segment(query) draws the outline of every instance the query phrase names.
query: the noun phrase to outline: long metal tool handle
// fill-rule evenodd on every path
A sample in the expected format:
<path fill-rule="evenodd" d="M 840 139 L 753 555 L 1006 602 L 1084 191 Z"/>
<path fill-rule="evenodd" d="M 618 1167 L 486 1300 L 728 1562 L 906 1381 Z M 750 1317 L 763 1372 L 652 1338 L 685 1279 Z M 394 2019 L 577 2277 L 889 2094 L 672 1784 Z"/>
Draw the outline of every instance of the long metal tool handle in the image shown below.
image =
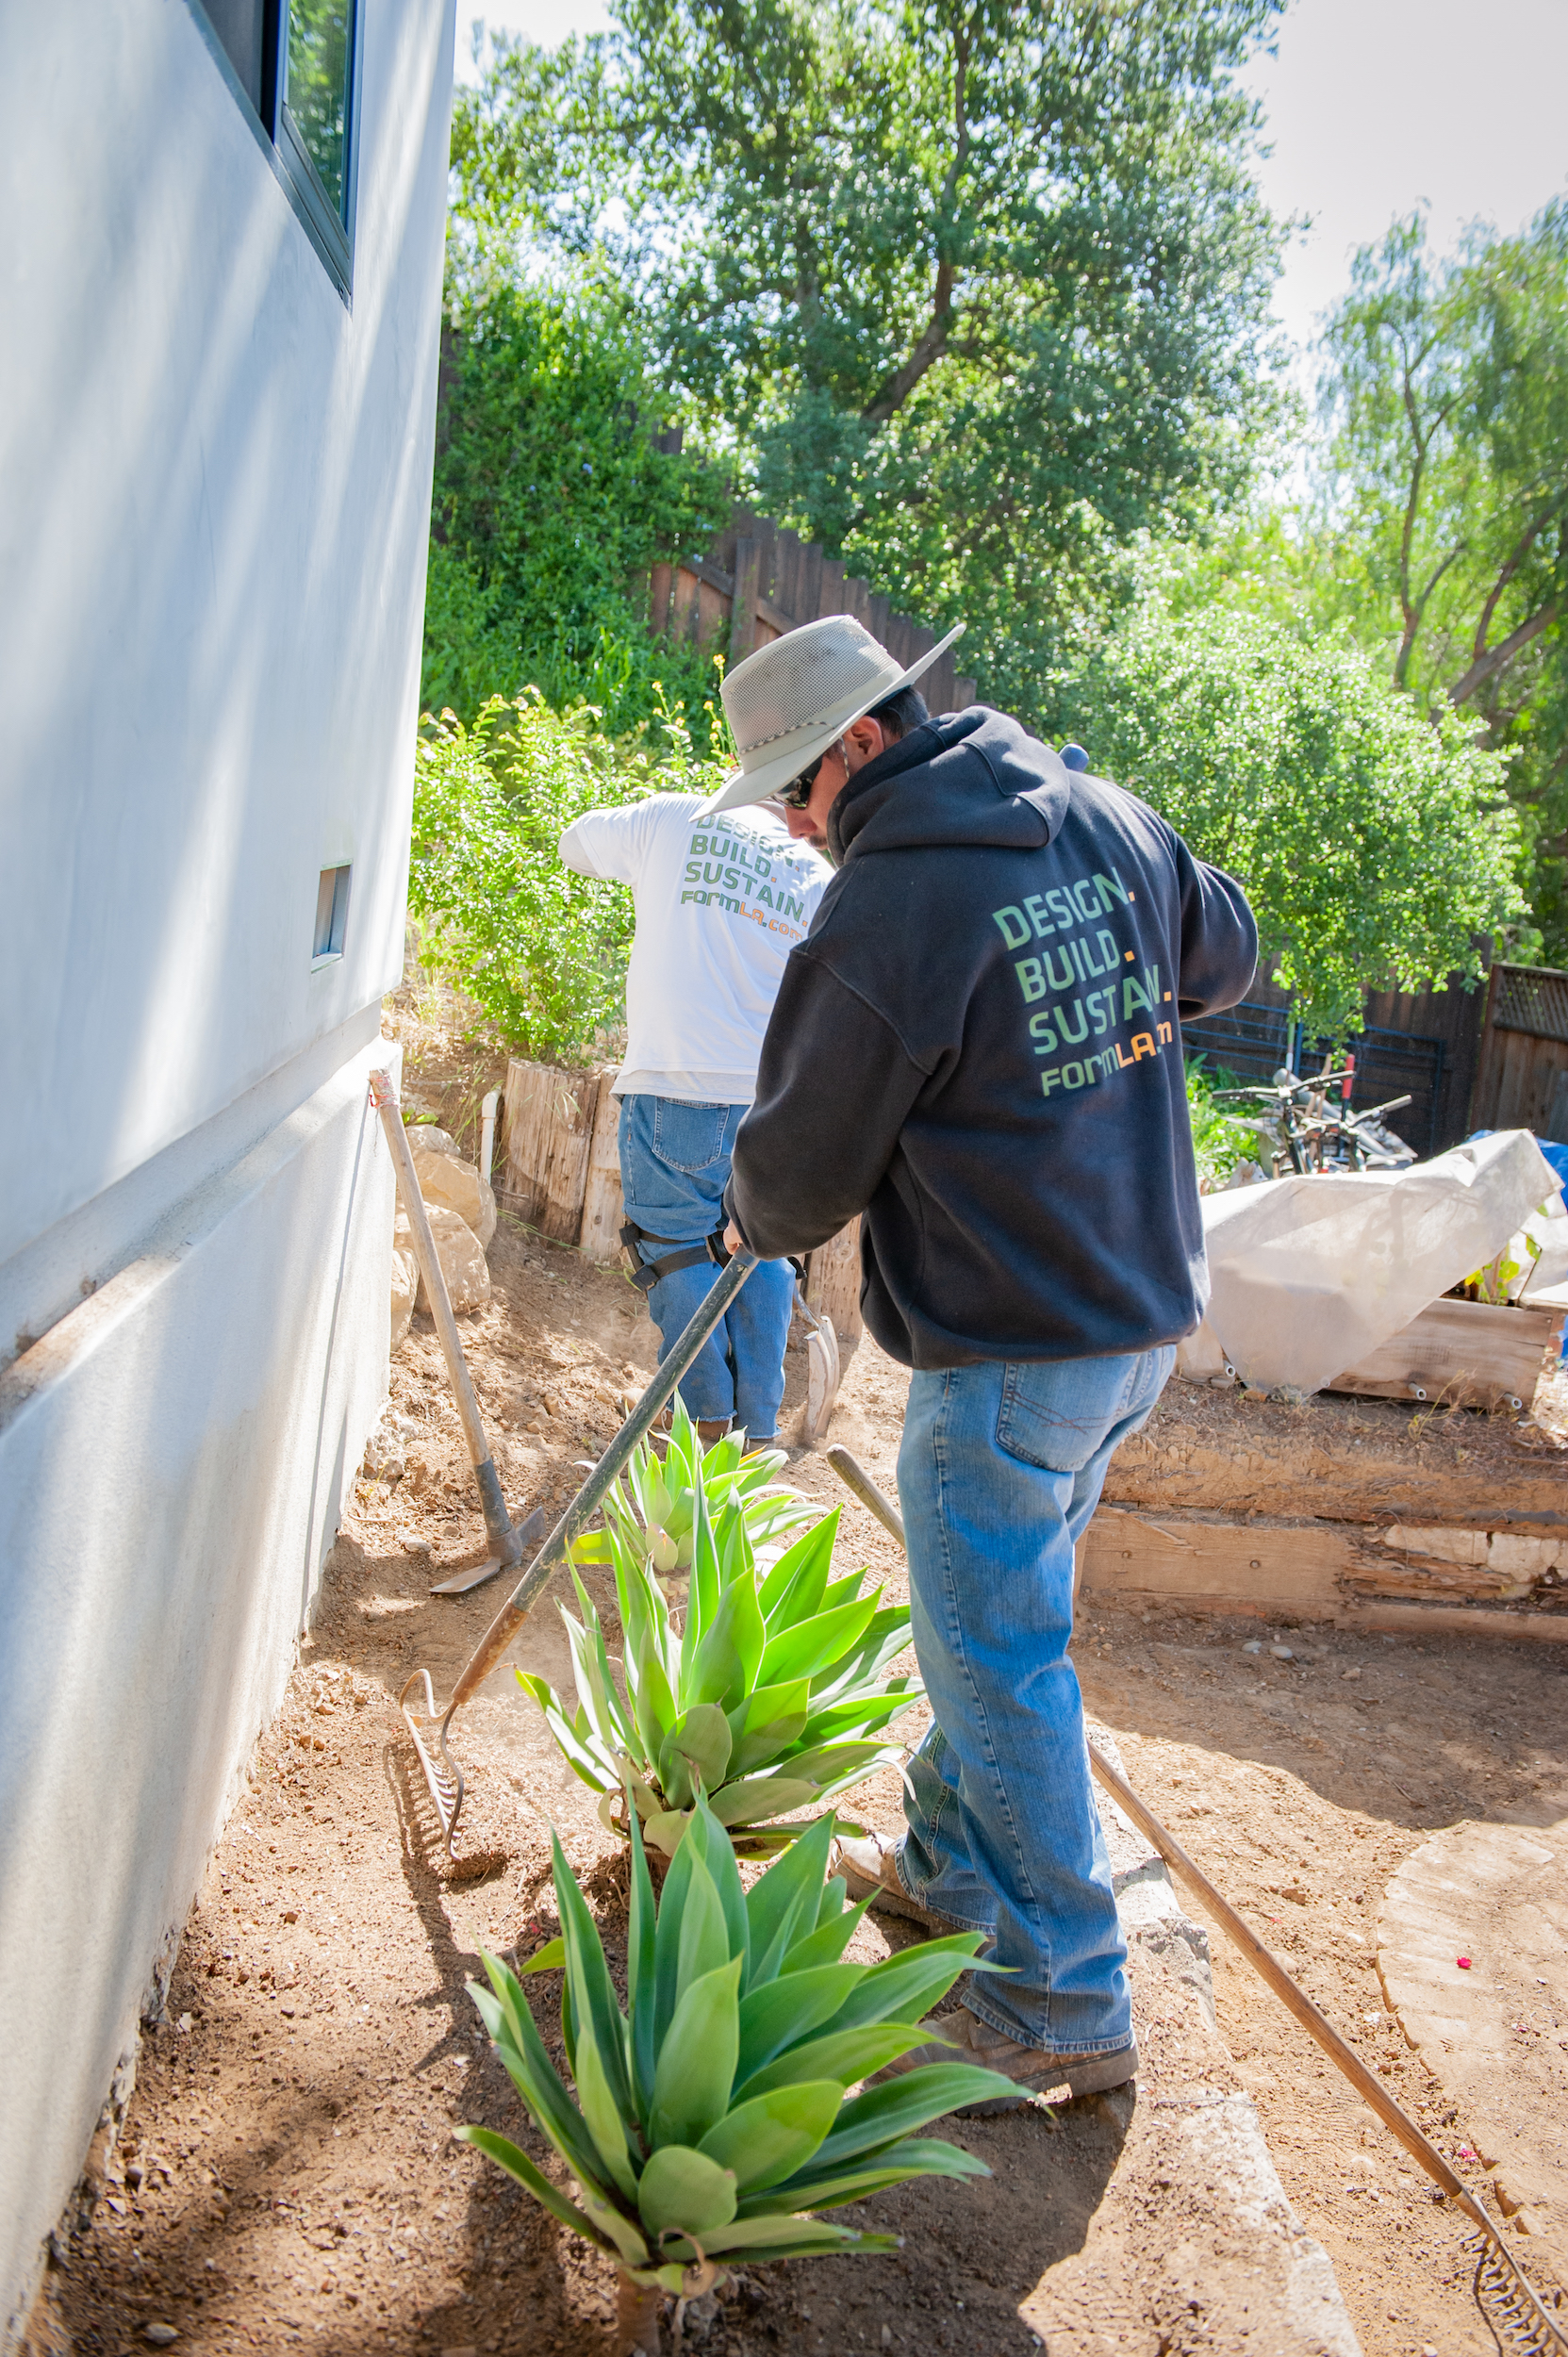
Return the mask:
<path fill-rule="evenodd" d="M 522 1544 L 511 1520 L 483 1424 L 478 1400 L 470 1379 L 403 1122 L 395 1084 L 383 1069 L 370 1075 L 371 1101 L 379 1113 L 391 1153 L 400 1196 L 407 1216 L 472 1462 L 490 1546 L 503 1566 L 510 1567 L 521 1560 Z"/>
<path fill-rule="evenodd" d="M 1562 2329 L 1542 2304 L 1492 2220 L 1445 2159 L 1371 2071 L 1138 1795 L 1091 1741 L 1087 1747 L 1093 1774 L 1218 1922 L 1297 2020 L 1309 2032 L 1421 2167 L 1496 2246 L 1539 2319 L 1562 2347 L 1568 2348 Z M 895 1506 L 848 1450 L 836 1446 L 825 1452 L 836 1474 L 907 1552 L 904 1522 Z"/>
<path fill-rule="evenodd" d="M 756 1256 L 743 1249 L 733 1257 L 690 1320 L 636 1406 L 560 1518 L 506 1603 L 501 1607 L 457 1681 L 442 1726 L 469 1700 L 500 1659 L 555 1569 L 566 1560 L 570 1541 L 595 1511 L 720 1322 L 757 1262 Z"/>

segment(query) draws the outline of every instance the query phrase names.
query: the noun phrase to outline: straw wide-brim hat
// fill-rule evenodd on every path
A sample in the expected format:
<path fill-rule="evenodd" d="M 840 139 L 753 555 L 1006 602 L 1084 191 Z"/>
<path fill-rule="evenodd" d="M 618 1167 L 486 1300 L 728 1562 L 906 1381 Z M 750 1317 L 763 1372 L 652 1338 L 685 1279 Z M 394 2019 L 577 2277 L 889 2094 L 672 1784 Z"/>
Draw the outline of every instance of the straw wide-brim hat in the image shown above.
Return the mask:
<path fill-rule="evenodd" d="M 807 624 L 755 651 L 724 678 L 720 693 L 740 758 L 740 767 L 703 806 L 701 816 L 763 800 L 785 787 L 834 743 L 851 723 L 922 676 L 964 632 L 961 623 L 913 666 L 904 669 L 870 633 L 850 617 L 836 614 Z"/>

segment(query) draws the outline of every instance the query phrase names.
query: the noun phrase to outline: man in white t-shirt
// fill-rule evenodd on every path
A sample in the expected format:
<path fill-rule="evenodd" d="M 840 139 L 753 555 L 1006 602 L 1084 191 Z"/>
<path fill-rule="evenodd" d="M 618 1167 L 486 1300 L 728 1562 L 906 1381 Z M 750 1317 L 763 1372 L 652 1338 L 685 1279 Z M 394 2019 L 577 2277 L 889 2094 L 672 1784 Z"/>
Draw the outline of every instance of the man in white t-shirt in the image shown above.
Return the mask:
<path fill-rule="evenodd" d="M 760 1048 L 789 951 L 804 936 L 833 870 L 766 805 L 703 820 L 700 795 L 663 794 L 626 806 L 591 812 L 566 829 L 559 855 L 576 873 L 632 884 L 637 922 L 627 983 L 628 1046 L 615 1092 L 621 1100 L 619 1143 L 630 1244 L 666 1356 L 720 1271 L 721 1261 L 709 1245 L 725 1226 L 722 1205 L 735 1131 L 753 1096 Z M 736 1423 L 755 1445 L 776 1435 L 794 1281 L 787 1261 L 760 1263 L 682 1384 L 682 1395 L 708 1444 Z"/>

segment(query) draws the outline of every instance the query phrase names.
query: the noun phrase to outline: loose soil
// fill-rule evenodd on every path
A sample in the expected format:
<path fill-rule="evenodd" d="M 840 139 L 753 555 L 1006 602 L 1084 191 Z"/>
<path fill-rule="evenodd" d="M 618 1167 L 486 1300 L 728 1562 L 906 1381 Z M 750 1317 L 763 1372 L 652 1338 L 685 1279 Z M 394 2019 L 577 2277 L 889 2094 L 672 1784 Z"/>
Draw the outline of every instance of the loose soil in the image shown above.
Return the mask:
<path fill-rule="evenodd" d="M 146 2033 L 124 2128 L 79 2232 L 62 2235 L 35 2343 L 124 2352 L 166 2324 L 192 2352 L 293 2347 L 600 2357 L 612 2347 L 612 2273 L 451 2134 L 458 2121 L 484 2118 L 537 2150 L 464 1991 L 481 1946 L 525 1956 L 553 1926 L 546 1827 L 555 1821 L 615 1953 L 624 1924 L 623 1865 L 503 1665 L 454 1729 L 469 1783 L 455 1874 L 444 1865 L 395 1695 L 418 1664 L 446 1691 L 500 1598 L 430 1599 L 430 1579 L 483 1552 L 466 1455 L 432 1329 L 420 1319 L 393 1365 L 389 1416 L 354 1492 L 312 1636 L 189 1920 L 163 2020 Z M 1185 2085 L 1250 2089 L 1300 2220 L 1328 2248 L 1367 2357 L 1493 2351 L 1459 2227 L 1295 2023 L 1215 1935 L 1215 2002 L 1233 2064 L 1216 2065 L 1179 1991 L 1135 1978 L 1145 2068 L 1135 2103 L 1106 2099 L 945 2129 L 991 2163 L 992 2179 L 960 2187 L 929 2181 L 850 2214 L 906 2239 L 892 2257 L 775 2266 L 747 2276 L 690 2329 L 704 2357 L 778 2350 L 847 2357 L 873 2348 L 968 2352 L 1260 2349 L 1241 2295 L 1247 2250 L 1215 2246 L 1163 2158 Z M 1545 1824 L 1568 1815 L 1568 1726 L 1561 1648 L 1397 1640 L 1125 1608 L 1096 1594 L 1074 1646 L 1088 1705 L 1117 1735 L 1132 1780 L 1477 2188 L 1488 2184 L 1464 2116 L 1398 2036 L 1376 1973 L 1374 1926 L 1389 1875 L 1436 1827 L 1467 1819 Z M 653 1331 L 627 1284 L 503 1219 L 491 1254 L 495 1298 L 461 1325 L 513 1506 L 562 1502 L 619 1420 L 618 1400 L 653 1363 Z M 907 1378 L 867 1341 L 851 1359 L 834 1431 L 890 1487 Z M 847 1505 L 843 1545 L 900 1591 L 902 1559 L 862 1508 Z M 516 1657 L 569 1684 L 558 1618 L 547 1605 L 525 1631 Z M 840 1494 L 823 1459 L 800 1456 L 788 1477 L 825 1500 Z M 860 1796 L 869 1816 L 895 1827 L 900 1788 L 891 1773 Z M 903 1936 L 873 1917 L 856 1937 L 869 1957 Z M 555 2036 L 554 1976 L 536 1984 L 540 2027 Z M 792 1353 L 785 1430 L 803 1395 L 804 1358 Z M 1144 2277 L 1166 2286 L 1186 2267 L 1190 2298 L 1145 2297 Z"/>

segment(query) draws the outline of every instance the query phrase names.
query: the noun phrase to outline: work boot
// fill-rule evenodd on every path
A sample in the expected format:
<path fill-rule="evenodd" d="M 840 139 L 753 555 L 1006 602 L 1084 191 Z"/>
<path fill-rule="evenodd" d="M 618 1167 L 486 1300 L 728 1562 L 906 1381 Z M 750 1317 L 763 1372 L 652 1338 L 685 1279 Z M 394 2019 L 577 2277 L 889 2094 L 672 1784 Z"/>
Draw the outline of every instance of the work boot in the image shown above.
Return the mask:
<path fill-rule="evenodd" d="M 859 1838 L 839 1837 L 834 1871 L 844 1877 L 849 1898 L 857 1903 L 870 1895 L 871 1911 L 894 1914 L 920 1924 L 934 1937 L 975 1928 L 926 1907 L 910 1896 L 900 1879 L 895 1862 L 897 1847 L 873 1830 Z"/>
<path fill-rule="evenodd" d="M 955 2107 L 958 2117 L 983 2117 L 1016 2109 L 1031 2096 L 1047 2096 L 1063 2087 L 1074 2099 L 1110 2091 L 1133 2080 L 1139 2066 L 1138 2047 L 1131 2037 L 1126 2046 L 1077 2054 L 1064 2054 L 1021 2044 L 981 2019 L 962 2003 L 949 2014 L 930 2017 L 923 2026 L 932 2033 L 932 2040 L 892 2062 L 879 2077 L 883 2080 L 929 2063 L 965 2062 L 997 2071 L 1017 2083 L 1018 2094 Z"/>

